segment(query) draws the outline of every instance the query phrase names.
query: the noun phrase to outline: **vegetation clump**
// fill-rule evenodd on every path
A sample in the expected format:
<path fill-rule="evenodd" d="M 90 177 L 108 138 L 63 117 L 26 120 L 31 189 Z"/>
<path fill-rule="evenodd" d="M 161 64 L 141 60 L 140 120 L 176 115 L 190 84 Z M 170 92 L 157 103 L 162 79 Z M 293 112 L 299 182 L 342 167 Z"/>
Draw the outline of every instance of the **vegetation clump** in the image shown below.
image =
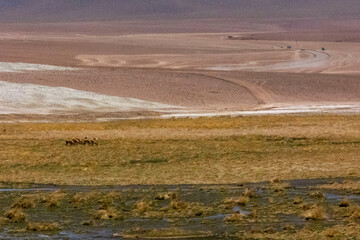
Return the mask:
<path fill-rule="evenodd" d="M 55 231 L 60 230 L 60 228 L 59 224 L 55 222 L 51 223 L 37 222 L 39 223 L 33 222 L 29 222 L 27 228 L 25 228 L 29 231 L 40 231 L 38 232 L 45 231 Z"/>
<path fill-rule="evenodd" d="M 47 207 L 52 208 L 59 207 L 61 203 L 61 202 L 65 197 L 67 194 L 61 190 L 58 190 L 53 193 L 47 198 L 44 199 L 44 201 Z"/>
<path fill-rule="evenodd" d="M 36 204 L 35 197 L 31 195 L 25 195 L 23 196 L 22 196 L 18 199 L 11 205 L 11 208 L 18 208 L 27 209 L 35 207 Z"/>
<path fill-rule="evenodd" d="M 233 198 L 226 198 L 224 202 L 225 204 L 229 204 L 241 206 L 245 206 L 247 205 L 249 201 L 249 197 L 245 196 L 239 196 L 241 197 Z"/>
<path fill-rule="evenodd" d="M 237 213 L 232 214 L 225 217 L 224 220 L 226 222 L 239 222 L 243 220 L 244 219 L 244 215 L 240 213 L 237 212 Z"/>
<path fill-rule="evenodd" d="M 304 216 L 306 220 L 321 220 L 325 219 L 325 212 L 323 208 L 318 206 L 317 206 L 312 207 L 312 208 L 305 212 Z"/>
<path fill-rule="evenodd" d="M 18 208 L 12 208 L 5 212 L 4 217 L 10 221 L 8 222 L 14 223 L 18 223 L 26 221 L 27 217 L 27 214 L 22 211 L 22 209 Z"/>
<path fill-rule="evenodd" d="M 339 207 L 349 207 L 350 205 L 350 200 L 348 199 L 342 199 L 339 204 Z"/>
<path fill-rule="evenodd" d="M 101 209 L 97 211 L 93 214 L 93 218 L 95 219 L 104 220 L 121 220 L 123 219 L 121 215 L 114 207 L 111 207 L 107 209 Z"/>
<path fill-rule="evenodd" d="M 301 197 L 297 197 L 293 200 L 293 204 L 299 204 L 303 203 L 303 199 Z"/>
<path fill-rule="evenodd" d="M 140 214 L 142 214 L 151 210 L 152 209 L 151 204 L 152 206 L 152 202 L 150 201 L 141 200 L 137 202 L 133 205 L 133 213 Z"/>
<path fill-rule="evenodd" d="M 323 193 L 319 191 L 314 191 L 316 192 L 312 192 L 308 195 L 312 198 L 321 199 L 325 198 L 324 194 Z"/>

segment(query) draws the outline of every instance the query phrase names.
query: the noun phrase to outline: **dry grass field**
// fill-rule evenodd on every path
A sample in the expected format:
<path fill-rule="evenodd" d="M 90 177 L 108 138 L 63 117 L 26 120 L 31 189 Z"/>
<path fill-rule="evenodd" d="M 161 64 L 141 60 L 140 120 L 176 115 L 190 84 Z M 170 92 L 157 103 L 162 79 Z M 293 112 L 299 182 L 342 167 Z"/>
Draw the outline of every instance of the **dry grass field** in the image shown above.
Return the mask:
<path fill-rule="evenodd" d="M 359 171 L 358 158 L 359 154 L 360 134 L 359 115 L 320 115 L 288 116 L 263 116 L 228 118 L 175 119 L 163 120 L 129 120 L 110 123 L 44 123 L 0 124 L 1 160 L 0 181 L 7 182 L 76 185 L 181 184 L 218 184 L 268 181 L 276 178 L 284 179 L 356 177 Z M 86 136 L 99 138 L 99 146 L 65 146 L 65 140 L 76 137 L 82 138 Z"/>
<path fill-rule="evenodd" d="M 73 0 L 0 0 L 0 239 L 293 239 L 360 239 L 360 163 L 360 30 L 359 5 L 356 0 L 329 0 L 307 1 L 283 0 Z"/>
<path fill-rule="evenodd" d="M 76 239 L 104 237 L 126 239 L 206 239 L 210 238 L 221 239 L 357 239 L 359 235 L 360 203 L 360 189 L 358 157 L 360 153 L 360 115 L 279 115 L 236 117 L 128 120 L 113 122 L 51 123 L 0 123 L 0 238 L 38 238 L 44 236 Z M 65 140 L 96 136 L 98 145 L 65 145 Z"/>

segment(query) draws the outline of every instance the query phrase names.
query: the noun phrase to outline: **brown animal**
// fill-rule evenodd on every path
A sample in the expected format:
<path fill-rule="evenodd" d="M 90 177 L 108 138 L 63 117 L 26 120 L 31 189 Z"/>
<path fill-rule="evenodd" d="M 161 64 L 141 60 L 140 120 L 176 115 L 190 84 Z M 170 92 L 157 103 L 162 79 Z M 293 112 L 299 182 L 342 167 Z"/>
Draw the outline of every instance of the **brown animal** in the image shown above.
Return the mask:
<path fill-rule="evenodd" d="M 75 143 L 71 140 L 66 140 L 65 143 L 65 145 L 70 146 L 75 145 Z"/>
<path fill-rule="evenodd" d="M 78 138 L 73 138 L 72 140 L 74 144 L 81 144 L 82 141 Z"/>
<path fill-rule="evenodd" d="M 98 145 L 97 140 L 98 140 L 97 138 L 89 139 L 88 137 L 84 137 L 86 138 L 81 142 L 85 145 L 87 144 L 91 146 Z"/>

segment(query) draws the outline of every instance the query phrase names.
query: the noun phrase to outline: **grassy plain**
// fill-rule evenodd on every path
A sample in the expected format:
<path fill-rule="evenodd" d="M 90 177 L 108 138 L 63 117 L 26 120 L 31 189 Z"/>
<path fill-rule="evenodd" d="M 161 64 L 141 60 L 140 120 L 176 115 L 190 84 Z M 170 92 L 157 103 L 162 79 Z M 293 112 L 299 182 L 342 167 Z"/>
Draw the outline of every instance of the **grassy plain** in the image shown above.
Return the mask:
<path fill-rule="evenodd" d="M 257 116 L 230 118 L 224 117 L 215 118 L 151 120 L 133 120 L 99 123 L 36 123 L 0 124 L 0 182 L 35 183 L 75 185 L 91 185 L 166 184 L 218 184 L 267 181 L 277 178 L 284 180 L 289 179 L 350 177 L 358 177 L 360 167 L 358 156 L 360 156 L 360 115 L 285 115 L 281 116 Z M 99 146 L 65 146 L 65 139 L 87 136 L 99 138 Z"/>

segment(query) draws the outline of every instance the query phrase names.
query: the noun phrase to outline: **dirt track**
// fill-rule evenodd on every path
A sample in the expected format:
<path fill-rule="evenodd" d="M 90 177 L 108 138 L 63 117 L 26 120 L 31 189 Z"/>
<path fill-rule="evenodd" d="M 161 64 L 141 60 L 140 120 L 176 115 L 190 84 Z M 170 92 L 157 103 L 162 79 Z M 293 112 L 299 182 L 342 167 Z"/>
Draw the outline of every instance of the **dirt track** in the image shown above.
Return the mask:
<path fill-rule="evenodd" d="M 12 31 L 8 29 L 0 35 L 0 62 L 24 62 L 81 68 L 75 71 L 24 71 L 16 73 L 6 72 L 0 73 L 0 80 L 16 83 L 45 85 L 51 87 L 63 87 L 110 96 L 131 98 L 183 107 L 190 113 L 223 113 L 264 109 L 279 108 L 294 109 L 304 109 L 311 112 L 315 105 L 318 110 L 344 106 L 355 109 L 360 101 L 360 84 L 358 80 L 360 73 L 360 42 L 344 42 L 265 40 L 245 39 L 252 34 L 256 36 L 263 32 L 263 25 L 257 25 L 257 30 L 234 33 L 181 33 L 100 35 L 93 33 L 77 34 L 59 31 L 59 25 L 56 33 L 36 32 Z M 280 28 L 270 28 L 274 33 Z"/>

